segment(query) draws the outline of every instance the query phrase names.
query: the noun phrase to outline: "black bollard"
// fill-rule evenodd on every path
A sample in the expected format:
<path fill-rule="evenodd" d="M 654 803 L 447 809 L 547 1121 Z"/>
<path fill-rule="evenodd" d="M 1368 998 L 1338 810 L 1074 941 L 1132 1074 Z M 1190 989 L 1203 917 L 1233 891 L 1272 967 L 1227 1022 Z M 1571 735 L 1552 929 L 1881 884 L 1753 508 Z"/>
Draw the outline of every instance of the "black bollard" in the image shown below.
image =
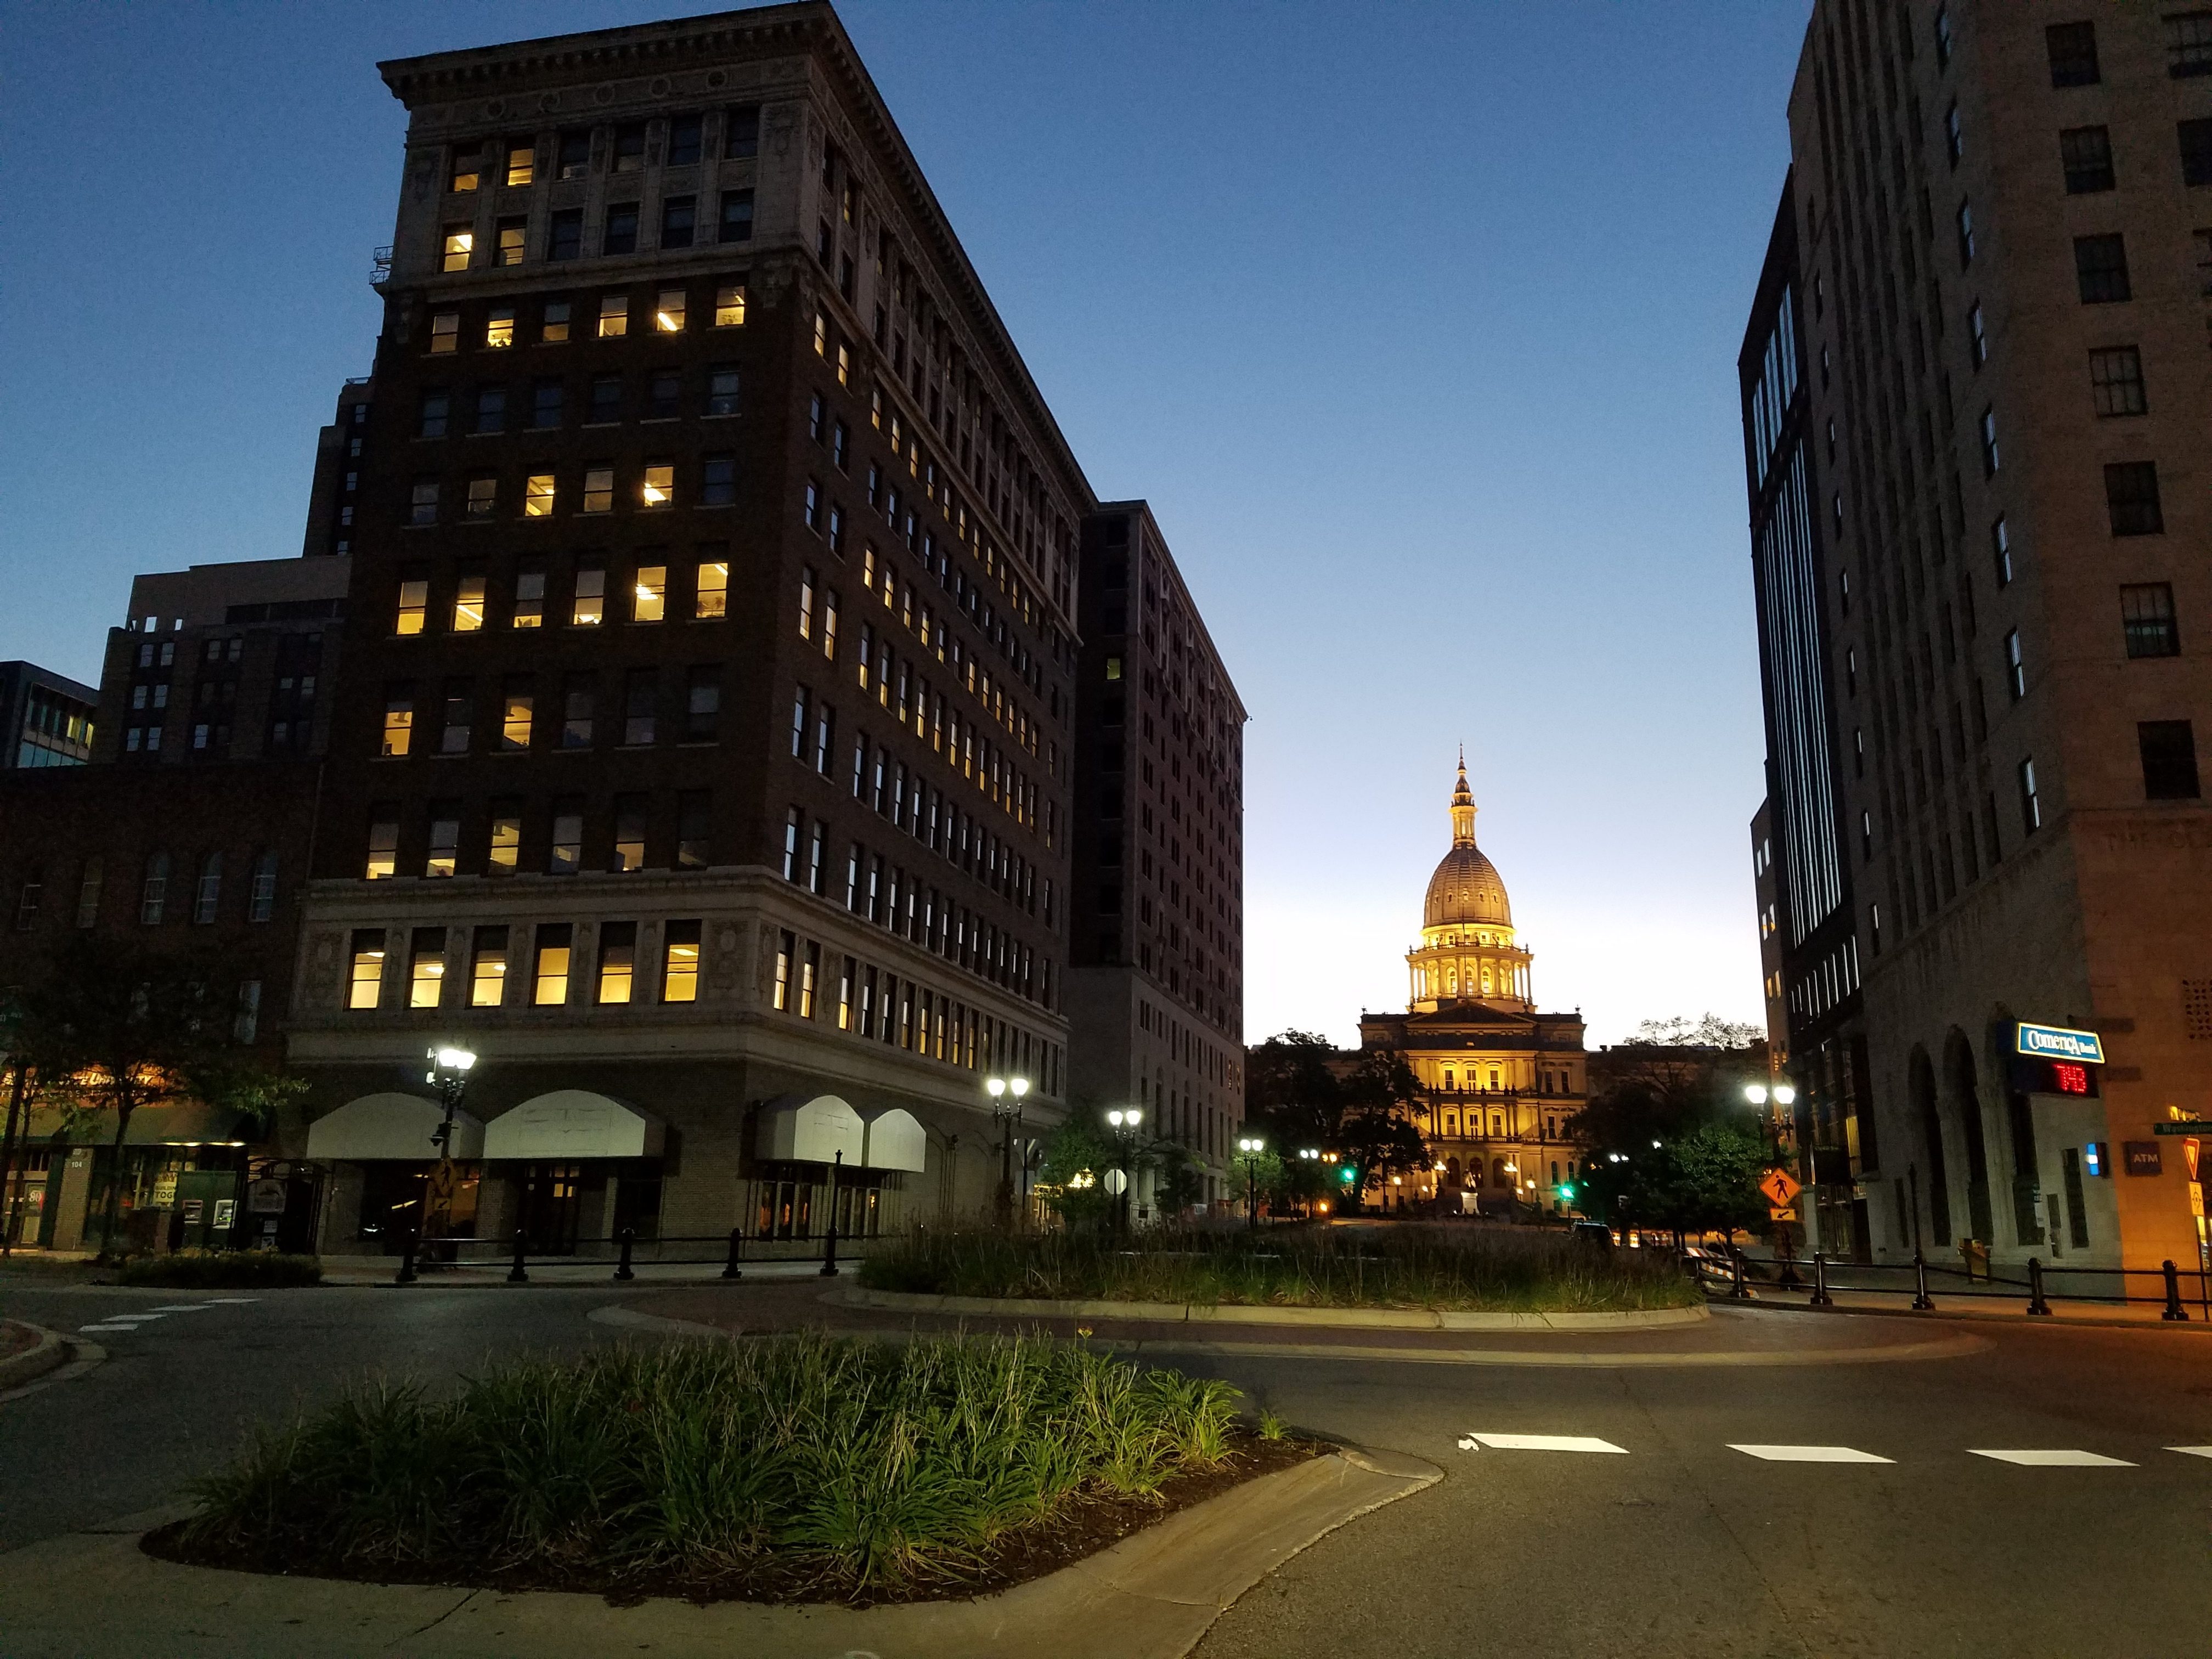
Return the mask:
<path fill-rule="evenodd" d="M 528 1275 L 526 1269 L 526 1233 L 519 1228 L 514 1236 L 513 1264 L 506 1282 L 512 1284 L 528 1283 Z"/>
<path fill-rule="evenodd" d="M 837 1232 L 833 1218 L 825 1234 L 825 1247 L 823 1264 L 820 1271 L 820 1277 L 838 1276 L 839 1271 L 836 1261 Z"/>
<path fill-rule="evenodd" d="M 410 1230 L 404 1237 L 401 1262 L 394 1281 L 397 1285 L 410 1285 L 418 1281 L 416 1260 L 417 1244 L 416 1235 Z"/>
<path fill-rule="evenodd" d="M 1729 1295 L 1734 1299 L 1748 1299 L 1748 1292 L 1746 1286 L 1743 1258 L 1741 1251 L 1731 1247 L 1731 1288 Z"/>
<path fill-rule="evenodd" d="M 1916 1292 L 1911 1306 L 1914 1310 L 1926 1311 L 1934 1310 L 1935 1305 L 1927 1288 L 1927 1272 L 1924 1256 L 1917 1249 L 1914 1262 L 1916 1273 Z"/>
<path fill-rule="evenodd" d="M 731 1229 L 727 1261 L 720 1278 L 728 1280 L 740 1279 L 743 1276 L 740 1266 L 742 1243 L 742 1226 Z"/>
<path fill-rule="evenodd" d="M 2181 1304 L 2177 1265 L 2172 1260 L 2166 1260 L 2162 1265 L 2165 1286 L 2166 1304 L 2161 1318 L 2167 1322 L 2186 1322 L 2188 1317 Z"/>
<path fill-rule="evenodd" d="M 617 1282 L 628 1282 L 635 1279 L 632 1263 L 634 1229 L 625 1228 L 619 1231 L 619 1257 L 614 1277 Z"/>
<path fill-rule="evenodd" d="M 2030 1316 L 2051 1316 L 2051 1310 L 2045 1298 L 2043 1285 L 2043 1268 L 2039 1258 L 2031 1257 L 2027 1264 L 2029 1272 L 2031 1297 L 2027 1311 Z"/>
<path fill-rule="evenodd" d="M 1814 1283 L 1809 1305 L 1825 1307 L 1834 1305 L 1826 1288 L 1826 1258 L 1824 1252 L 1815 1252 L 1814 1257 Z"/>

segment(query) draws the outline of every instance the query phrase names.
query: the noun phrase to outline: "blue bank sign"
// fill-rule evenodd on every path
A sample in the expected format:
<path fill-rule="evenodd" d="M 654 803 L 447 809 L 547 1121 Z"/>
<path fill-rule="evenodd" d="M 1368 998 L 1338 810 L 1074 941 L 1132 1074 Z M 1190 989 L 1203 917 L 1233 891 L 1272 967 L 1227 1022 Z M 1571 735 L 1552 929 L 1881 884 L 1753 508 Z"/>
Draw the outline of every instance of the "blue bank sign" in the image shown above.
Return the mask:
<path fill-rule="evenodd" d="M 2016 1025 L 2016 1049 L 2021 1054 L 2087 1064 L 2102 1065 L 2106 1061 L 2099 1036 L 2094 1032 L 2024 1023 Z"/>

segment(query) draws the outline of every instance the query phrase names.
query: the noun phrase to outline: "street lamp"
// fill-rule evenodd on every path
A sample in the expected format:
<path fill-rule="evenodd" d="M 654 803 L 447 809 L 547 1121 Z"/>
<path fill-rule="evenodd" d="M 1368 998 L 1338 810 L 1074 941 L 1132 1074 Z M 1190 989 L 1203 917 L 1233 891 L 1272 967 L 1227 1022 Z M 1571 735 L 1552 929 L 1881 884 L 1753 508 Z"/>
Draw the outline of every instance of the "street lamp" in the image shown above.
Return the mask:
<path fill-rule="evenodd" d="M 450 1209 L 456 1185 L 451 1153 L 453 1119 L 477 1056 L 471 1050 L 450 1044 L 425 1051 L 431 1066 L 424 1076 L 442 1104 L 441 1121 L 430 1138 L 438 1152 L 438 1163 L 426 1182 L 416 1234 L 422 1237 L 442 1237 L 450 1224 Z"/>
<path fill-rule="evenodd" d="M 1144 1114 L 1139 1108 L 1110 1109 L 1105 1115 L 1121 1148 L 1122 1189 L 1121 1194 L 1121 1230 L 1125 1237 L 1128 1235 L 1131 1190 L 1134 1183 L 1134 1152 L 1137 1133 Z"/>
<path fill-rule="evenodd" d="M 1778 1113 L 1765 1109 L 1771 1102 L 1774 1108 L 1786 1109 L 1793 1103 L 1797 1095 L 1794 1086 L 1784 1080 L 1767 1084 L 1752 1082 L 1744 1085 L 1745 1098 L 1759 1110 L 1759 1117 L 1767 1141 L 1766 1155 L 1777 1168 L 1783 1164 L 1780 1124 Z M 1783 1269 L 1777 1284 L 1779 1289 L 1796 1289 L 1800 1283 L 1794 1269 L 1794 1254 L 1790 1247 L 1787 1222 L 1777 1220 Z"/>
<path fill-rule="evenodd" d="M 1236 1144 L 1247 1166 L 1248 1176 L 1248 1231 L 1256 1231 L 1257 1221 L 1256 1201 L 1256 1171 L 1259 1155 L 1265 1151 L 1265 1140 L 1257 1137 L 1241 1137 Z"/>
<path fill-rule="evenodd" d="M 1028 1079 L 1020 1076 L 1003 1077 L 994 1075 L 986 1079 L 986 1088 L 992 1098 L 994 1119 L 1000 1130 L 1002 1160 L 1001 1180 L 998 1189 L 996 1204 L 1000 1228 L 1012 1230 L 1015 1209 L 1012 1152 L 1014 1139 L 1021 1127 L 1023 1099 L 1030 1087 Z"/>

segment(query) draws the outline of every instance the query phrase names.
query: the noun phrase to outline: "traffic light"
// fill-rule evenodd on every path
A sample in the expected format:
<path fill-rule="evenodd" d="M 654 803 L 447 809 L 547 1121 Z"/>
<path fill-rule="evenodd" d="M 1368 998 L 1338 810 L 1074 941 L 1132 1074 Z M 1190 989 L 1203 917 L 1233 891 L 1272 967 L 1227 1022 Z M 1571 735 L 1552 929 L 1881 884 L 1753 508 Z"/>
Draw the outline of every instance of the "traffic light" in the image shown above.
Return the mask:
<path fill-rule="evenodd" d="M 1339 1170 L 1339 1181 L 1344 1184 L 1352 1184 L 1356 1178 L 1356 1171 L 1352 1167 L 1346 1166 Z"/>
<path fill-rule="evenodd" d="M 1560 1201 L 1571 1203 L 1575 1196 L 1575 1188 L 1572 1183 L 1564 1183 L 1557 1189 Z"/>

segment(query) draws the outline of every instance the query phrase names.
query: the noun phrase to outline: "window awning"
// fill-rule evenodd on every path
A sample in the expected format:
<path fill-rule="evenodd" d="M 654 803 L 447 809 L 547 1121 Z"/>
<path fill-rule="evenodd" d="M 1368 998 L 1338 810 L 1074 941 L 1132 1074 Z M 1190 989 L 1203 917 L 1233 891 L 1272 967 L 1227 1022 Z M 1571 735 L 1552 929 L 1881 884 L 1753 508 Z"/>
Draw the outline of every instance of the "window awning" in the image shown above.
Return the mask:
<path fill-rule="evenodd" d="M 565 1161 L 660 1156 L 665 1146 L 665 1126 L 659 1119 L 604 1094 L 573 1089 L 553 1091 L 528 1099 L 489 1121 L 483 1130 L 483 1156 L 486 1160 Z"/>
<path fill-rule="evenodd" d="M 399 1092 L 384 1092 L 357 1097 L 309 1124 L 306 1156 L 312 1160 L 388 1160 L 432 1161 L 438 1156 L 433 1137 L 443 1119 L 443 1108 L 434 1100 Z M 454 1159 L 474 1160 L 483 1156 L 485 1126 L 468 1113 L 456 1110 L 449 1152 Z"/>
<path fill-rule="evenodd" d="M 917 1172 L 925 1169 L 927 1135 L 922 1125 L 909 1111 L 894 1107 L 858 1111 L 842 1097 L 828 1095 L 810 1097 L 795 1093 L 774 1098 L 762 1106 L 757 1138 L 757 1155 L 768 1160 L 833 1164 L 841 1160 L 844 1168 Z"/>
<path fill-rule="evenodd" d="M 258 1123 L 238 1112 L 195 1101 L 185 1101 L 171 1105 L 142 1107 L 132 1113 L 125 1143 L 129 1147 L 256 1143 L 264 1138 Z M 22 1132 L 26 1145 L 52 1146 L 112 1146 L 116 1120 L 112 1111 L 96 1109 L 69 1113 L 47 1107 L 33 1107 Z"/>

